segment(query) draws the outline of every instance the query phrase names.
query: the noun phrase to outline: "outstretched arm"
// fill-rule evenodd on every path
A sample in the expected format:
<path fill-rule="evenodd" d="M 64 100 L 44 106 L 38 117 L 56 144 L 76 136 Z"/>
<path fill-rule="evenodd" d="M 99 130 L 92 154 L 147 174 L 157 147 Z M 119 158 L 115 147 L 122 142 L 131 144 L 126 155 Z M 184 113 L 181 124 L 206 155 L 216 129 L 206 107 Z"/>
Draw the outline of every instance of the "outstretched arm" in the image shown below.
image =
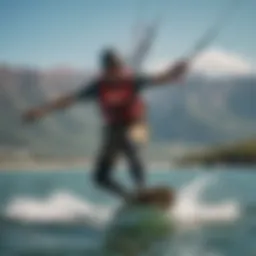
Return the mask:
<path fill-rule="evenodd" d="M 39 107 L 33 108 L 24 113 L 23 117 L 24 121 L 34 121 L 37 119 L 41 118 L 50 113 L 56 110 L 58 110 L 66 108 L 70 106 L 74 103 L 76 102 L 76 97 L 73 95 L 68 95 L 59 98 L 49 103 Z"/>
<path fill-rule="evenodd" d="M 42 106 L 37 107 L 31 109 L 24 113 L 23 117 L 24 121 L 34 121 L 41 118 L 54 111 L 58 110 L 62 110 L 68 108 L 81 99 L 91 98 L 91 97 L 95 96 L 96 89 L 96 85 L 97 84 L 93 83 L 88 86 L 87 86 L 76 93 L 63 96 L 57 99 Z"/>
<path fill-rule="evenodd" d="M 155 84 L 164 84 L 168 83 L 175 82 L 180 79 L 187 73 L 188 67 L 188 62 L 184 61 L 180 61 L 173 65 L 172 65 L 165 70 L 157 74 L 153 75 L 151 75 L 150 79 L 150 83 Z"/>

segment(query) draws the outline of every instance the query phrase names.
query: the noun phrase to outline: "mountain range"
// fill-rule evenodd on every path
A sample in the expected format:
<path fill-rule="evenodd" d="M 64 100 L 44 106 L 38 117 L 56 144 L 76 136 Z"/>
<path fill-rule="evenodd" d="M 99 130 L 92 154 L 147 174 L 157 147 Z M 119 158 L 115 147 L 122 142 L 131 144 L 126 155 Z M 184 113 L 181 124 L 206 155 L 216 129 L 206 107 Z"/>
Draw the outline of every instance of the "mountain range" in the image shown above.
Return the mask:
<path fill-rule="evenodd" d="M 150 88 L 143 93 L 148 106 L 148 117 L 151 134 L 150 150 L 156 155 L 159 150 L 159 146 L 185 145 L 185 146 L 218 144 L 238 140 L 242 140 L 256 136 L 256 76 L 251 74 L 235 76 L 224 76 L 210 77 L 203 74 L 193 73 L 179 84 Z M 63 69 L 45 71 L 27 68 L 17 68 L 1 65 L 0 70 L 0 115 L 1 119 L 0 136 L 0 144 L 2 148 L 10 147 L 15 148 L 25 148 L 39 156 L 66 156 L 81 155 L 92 156 L 97 148 L 100 136 L 100 121 L 97 109 L 93 103 L 80 103 L 65 112 L 56 112 L 34 124 L 23 124 L 20 115 L 28 108 L 42 104 L 60 95 L 78 90 L 92 76 L 92 72 L 85 72 Z"/>

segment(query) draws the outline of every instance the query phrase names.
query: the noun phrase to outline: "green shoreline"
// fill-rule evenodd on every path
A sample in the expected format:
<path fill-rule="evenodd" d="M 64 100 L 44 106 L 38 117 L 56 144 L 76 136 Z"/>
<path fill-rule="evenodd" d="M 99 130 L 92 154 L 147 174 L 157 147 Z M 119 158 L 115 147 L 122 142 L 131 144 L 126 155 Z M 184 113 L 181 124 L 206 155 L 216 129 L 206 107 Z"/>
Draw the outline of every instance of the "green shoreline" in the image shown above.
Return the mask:
<path fill-rule="evenodd" d="M 197 164 L 210 166 L 217 165 L 249 165 L 256 166 L 256 139 L 254 138 L 252 139 L 240 142 L 236 142 L 231 144 L 214 146 L 206 149 L 190 153 L 180 158 L 177 162 L 178 165 L 192 165 Z"/>

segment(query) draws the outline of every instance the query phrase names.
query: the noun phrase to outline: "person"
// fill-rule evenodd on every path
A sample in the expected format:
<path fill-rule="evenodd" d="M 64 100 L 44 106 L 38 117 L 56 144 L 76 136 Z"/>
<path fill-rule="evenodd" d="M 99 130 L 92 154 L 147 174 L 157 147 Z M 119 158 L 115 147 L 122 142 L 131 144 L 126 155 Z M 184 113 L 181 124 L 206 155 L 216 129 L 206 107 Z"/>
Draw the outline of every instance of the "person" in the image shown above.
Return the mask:
<path fill-rule="evenodd" d="M 93 178 L 95 183 L 102 188 L 114 193 L 127 201 L 133 198 L 134 193 L 130 193 L 114 179 L 111 174 L 115 161 L 121 152 L 127 158 L 129 165 L 131 174 L 136 184 L 136 191 L 141 191 L 145 186 L 145 172 L 144 167 L 138 154 L 138 149 L 129 135 L 130 128 L 145 118 L 145 105 L 140 95 L 140 93 L 143 89 L 152 85 L 170 84 L 183 77 L 189 67 L 186 61 L 180 61 L 163 71 L 156 74 L 146 75 L 135 75 L 129 72 L 128 68 L 117 52 L 111 48 L 107 48 L 100 54 L 101 75 L 85 86 L 73 93 L 59 98 L 47 104 L 28 110 L 23 117 L 26 122 L 32 122 L 56 110 L 64 109 L 79 101 L 94 100 L 97 102 L 102 114 L 104 120 L 103 135 L 103 142 L 99 153 L 97 157 L 93 173 Z"/>

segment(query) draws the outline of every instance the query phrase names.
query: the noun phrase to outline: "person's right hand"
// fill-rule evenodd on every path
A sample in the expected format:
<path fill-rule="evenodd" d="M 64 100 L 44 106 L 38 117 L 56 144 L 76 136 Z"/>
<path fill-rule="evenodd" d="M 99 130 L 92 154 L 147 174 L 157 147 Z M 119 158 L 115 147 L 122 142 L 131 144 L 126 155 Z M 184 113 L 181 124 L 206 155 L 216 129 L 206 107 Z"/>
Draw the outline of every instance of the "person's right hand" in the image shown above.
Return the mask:
<path fill-rule="evenodd" d="M 45 113 L 43 109 L 41 108 L 37 108 L 29 110 L 23 114 L 22 118 L 24 122 L 33 122 L 39 119 L 44 116 Z"/>
<path fill-rule="evenodd" d="M 185 60 L 181 60 L 183 61 L 179 61 L 174 65 L 173 69 L 172 73 L 173 71 L 173 77 L 174 77 L 179 80 L 180 79 L 185 75 L 183 74 L 186 74 L 189 68 L 189 62 Z"/>

